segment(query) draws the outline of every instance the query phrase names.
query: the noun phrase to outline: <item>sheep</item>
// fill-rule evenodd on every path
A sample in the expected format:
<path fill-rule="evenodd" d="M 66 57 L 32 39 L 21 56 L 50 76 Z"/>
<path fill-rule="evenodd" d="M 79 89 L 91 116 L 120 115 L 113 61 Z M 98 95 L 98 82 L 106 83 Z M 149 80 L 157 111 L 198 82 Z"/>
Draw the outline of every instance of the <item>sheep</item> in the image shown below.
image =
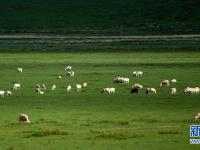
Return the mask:
<path fill-rule="evenodd" d="M 23 70 L 23 69 L 18 67 L 17 70 L 18 72 L 22 72 Z"/>
<path fill-rule="evenodd" d="M 197 113 L 194 118 L 196 120 L 200 119 L 200 113 Z"/>
<path fill-rule="evenodd" d="M 39 95 L 43 95 L 44 93 L 44 92 L 39 90 L 37 94 Z"/>
<path fill-rule="evenodd" d="M 5 94 L 5 91 L 0 91 L 0 97 L 4 98 Z"/>
<path fill-rule="evenodd" d="M 176 83 L 178 81 L 175 79 L 170 80 L 171 83 Z"/>
<path fill-rule="evenodd" d="M 87 85 L 86 81 L 84 84 L 83 82 L 83 87 L 86 87 Z"/>
<path fill-rule="evenodd" d="M 65 69 L 65 71 L 72 70 L 72 66 L 67 66 Z"/>
<path fill-rule="evenodd" d="M 42 84 L 42 85 L 41 89 L 46 90 L 46 88 L 45 84 Z"/>
<path fill-rule="evenodd" d="M 168 80 L 163 80 L 162 82 L 161 80 L 160 87 L 166 86 L 170 86 L 170 81 Z"/>
<path fill-rule="evenodd" d="M 156 89 L 154 88 L 147 88 L 146 90 L 146 94 L 153 93 L 151 94 L 156 94 Z"/>
<path fill-rule="evenodd" d="M 77 92 L 80 92 L 81 90 L 81 84 L 76 84 L 77 90 Z"/>
<path fill-rule="evenodd" d="M 69 76 L 74 77 L 74 73 L 75 75 L 74 71 L 68 71 L 67 74 Z"/>
<path fill-rule="evenodd" d="M 19 122 L 22 123 L 28 123 L 29 124 L 30 123 L 29 118 L 27 114 L 20 114 L 19 117 Z"/>
<path fill-rule="evenodd" d="M 133 73 L 133 77 L 134 76 L 138 77 L 143 75 L 143 72 L 141 71 L 134 71 Z"/>
<path fill-rule="evenodd" d="M 62 77 L 60 74 L 57 78 L 57 79 L 61 79 Z"/>
<path fill-rule="evenodd" d="M 192 88 L 188 87 L 184 89 L 184 93 L 193 94 L 198 94 L 200 92 L 200 88 L 198 87 Z"/>
<path fill-rule="evenodd" d="M 12 94 L 12 92 L 10 91 L 6 91 L 6 96 L 11 96 Z"/>
<path fill-rule="evenodd" d="M 105 93 L 114 94 L 115 92 L 115 88 L 110 88 L 106 87 L 108 88 L 103 88 L 103 91 L 102 89 L 101 93 Z"/>
<path fill-rule="evenodd" d="M 72 88 L 71 85 L 68 85 L 66 90 L 68 91 L 66 92 L 70 92 Z"/>
<path fill-rule="evenodd" d="M 56 85 L 55 84 L 51 86 L 53 87 L 51 89 L 53 92 L 56 88 Z"/>
<path fill-rule="evenodd" d="M 124 83 L 128 84 L 129 82 L 129 78 L 126 78 L 122 76 L 119 76 L 113 80 L 113 83 Z"/>
<path fill-rule="evenodd" d="M 142 89 L 143 87 L 143 86 L 137 83 L 133 85 L 132 84 L 132 89 L 135 88 Z"/>
<path fill-rule="evenodd" d="M 19 90 L 21 86 L 20 83 L 14 83 L 13 86 L 13 90 Z"/>
<path fill-rule="evenodd" d="M 35 92 L 39 95 L 43 95 L 45 93 L 38 88 L 36 88 Z"/>
<path fill-rule="evenodd" d="M 171 94 L 176 94 L 177 89 L 173 87 L 172 89 L 171 87 Z"/>

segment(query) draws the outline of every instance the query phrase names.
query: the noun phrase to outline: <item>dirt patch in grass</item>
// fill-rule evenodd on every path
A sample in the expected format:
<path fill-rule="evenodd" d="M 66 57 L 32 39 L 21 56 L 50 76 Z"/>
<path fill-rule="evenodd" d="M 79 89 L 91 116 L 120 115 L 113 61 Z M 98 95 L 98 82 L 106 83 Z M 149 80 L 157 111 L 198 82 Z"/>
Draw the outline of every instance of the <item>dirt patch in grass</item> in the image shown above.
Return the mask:
<path fill-rule="evenodd" d="M 120 140 L 134 138 L 144 137 L 144 135 L 140 133 L 132 133 L 125 131 L 111 131 L 107 132 L 103 132 L 99 134 L 96 136 L 97 138 L 110 139 L 116 139 Z"/>
<path fill-rule="evenodd" d="M 111 120 L 103 120 L 96 123 L 105 124 L 109 124 L 122 125 L 128 125 L 129 123 L 129 121 L 123 120 L 115 120 L 117 121 Z"/>
<path fill-rule="evenodd" d="M 160 131 L 157 133 L 163 135 L 172 134 L 173 135 L 182 134 L 182 132 L 176 131 Z"/>
<path fill-rule="evenodd" d="M 63 131 L 62 131 L 59 129 L 44 129 L 46 130 L 41 130 L 32 132 L 31 134 L 27 136 L 27 138 L 34 137 L 42 137 L 56 135 L 66 135 L 70 133 Z"/>

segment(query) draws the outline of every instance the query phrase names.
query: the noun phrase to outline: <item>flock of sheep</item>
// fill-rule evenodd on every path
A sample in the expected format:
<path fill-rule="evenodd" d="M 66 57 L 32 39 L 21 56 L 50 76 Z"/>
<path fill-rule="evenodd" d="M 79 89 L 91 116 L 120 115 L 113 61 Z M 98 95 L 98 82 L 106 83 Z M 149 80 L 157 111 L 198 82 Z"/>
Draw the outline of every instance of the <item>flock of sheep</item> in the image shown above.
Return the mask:
<path fill-rule="evenodd" d="M 187 87 L 184 89 L 184 93 L 193 94 L 197 94 L 200 92 L 200 88 L 198 87 Z M 119 76 L 113 80 L 113 83 L 120 83 L 129 84 L 130 79 L 123 76 Z M 42 84 L 41 87 L 38 83 L 35 87 L 35 90 L 36 94 L 41 95 L 43 95 L 45 92 L 46 88 L 45 84 Z M 138 93 L 143 87 L 141 84 L 137 83 L 133 85 L 132 85 L 130 93 Z M 164 80 L 160 82 L 160 87 L 166 86 L 170 86 L 170 83 L 175 83 L 178 81 L 175 79 L 171 79 L 173 80 Z M 105 93 L 112 94 L 116 92 L 116 89 L 113 87 L 106 87 L 101 90 L 101 93 Z M 19 117 L 19 121 L 25 123 L 30 123 L 28 116 L 29 115 L 24 114 L 20 114 Z M 75 75 L 74 71 L 72 70 L 72 66 L 68 66 L 65 68 L 66 74 L 72 77 Z M 156 94 L 157 92 L 155 88 L 151 87 L 147 87 L 145 91 L 146 91 L 146 94 Z M 12 91 L 6 91 L 0 90 L 0 96 L 4 98 L 4 96 L 10 96 L 12 95 Z M 20 90 L 20 83 L 16 82 L 13 82 L 12 85 L 12 90 Z M 77 92 L 80 92 L 82 87 L 86 87 L 87 85 L 86 81 L 85 83 L 81 84 L 76 84 Z M 143 72 L 141 71 L 134 71 L 132 76 L 139 77 L 143 76 Z M 174 86 L 170 89 L 170 93 L 172 94 L 176 94 L 177 90 Z M 66 89 L 67 92 L 70 92 L 72 88 L 73 87 L 69 84 Z M 52 85 L 51 89 L 53 92 L 56 88 L 56 84 Z M 23 71 L 23 69 L 21 68 L 17 68 L 18 73 L 22 73 Z M 200 119 L 200 113 L 198 113 L 195 117 L 195 119 Z M 57 79 L 61 79 L 63 77 L 59 75 L 57 78 Z"/>

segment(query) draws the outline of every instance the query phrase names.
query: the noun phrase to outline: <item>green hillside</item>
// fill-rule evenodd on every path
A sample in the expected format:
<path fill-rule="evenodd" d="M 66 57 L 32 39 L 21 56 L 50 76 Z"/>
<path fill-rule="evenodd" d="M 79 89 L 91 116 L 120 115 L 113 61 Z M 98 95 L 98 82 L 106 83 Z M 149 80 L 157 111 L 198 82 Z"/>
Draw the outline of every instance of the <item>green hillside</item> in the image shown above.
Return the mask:
<path fill-rule="evenodd" d="M 87 34 L 89 35 L 93 34 L 102 35 L 126 35 L 149 34 L 171 34 L 200 33 L 200 10 L 199 12 L 200 1 L 196 0 L 129 0 L 58 0 L 42 0 L 0 0 L 0 32 L 3 33 L 31 33 L 35 32 L 56 33 L 61 33 L 73 35 Z"/>

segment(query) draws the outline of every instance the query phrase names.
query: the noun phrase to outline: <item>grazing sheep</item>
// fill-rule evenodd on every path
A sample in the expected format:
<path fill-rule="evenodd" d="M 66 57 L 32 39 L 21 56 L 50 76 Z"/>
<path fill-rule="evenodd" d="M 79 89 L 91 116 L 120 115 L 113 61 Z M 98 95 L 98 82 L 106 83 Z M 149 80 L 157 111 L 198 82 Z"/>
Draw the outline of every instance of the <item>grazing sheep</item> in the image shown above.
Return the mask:
<path fill-rule="evenodd" d="M 171 87 L 171 94 L 176 94 L 177 89 L 173 87 L 172 89 Z"/>
<path fill-rule="evenodd" d="M 75 74 L 74 71 L 68 71 L 67 74 L 69 76 L 74 77 Z"/>
<path fill-rule="evenodd" d="M 147 88 L 146 90 L 146 94 L 153 93 L 151 94 L 156 94 L 156 89 L 154 88 Z"/>
<path fill-rule="evenodd" d="M 188 87 L 184 89 L 184 93 L 193 94 L 198 94 L 200 92 L 200 88 L 198 87 L 192 88 Z"/>
<path fill-rule="evenodd" d="M 6 96 L 11 96 L 12 94 L 12 92 L 10 91 L 6 91 Z"/>
<path fill-rule="evenodd" d="M 122 76 L 119 76 L 113 80 L 113 83 L 124 83 L 128 84 L 129 82 L 129 78 L 126 78 Z"/>
<path fill-rule="evenodd" d="M 0 91 L 0 97 L 3 97 L 3 99 L 5 95 L 5 91 Z"/>
<path fill-rule="evenodd" d="M 141 71 L 134 71 L 133 73 L 133 77 L 134 76 L 138 77 L 143 75 L 143 72 Z"/>
<path fill-rule="evenodd" d="M 196 120 L 200 119 L 200 113 L 197 113 L 194 118 L 196 119 L 194 120 Z"/>
<path fill-rule="evenodd" d="M 13 90 L 19 90 L 21 86 L 20 87 L 20 83 L 14 83 L 13 86 Z"/>
<path fill-rule="evenodd" d="M 178 81 L 175 79 L 170 80 L 171 83 L 176 83 Z"/>
<path fill-rule="evenodd" d="M 76 84 L 77 90 L 77 92 L 80 92 L 81 90 L 81 85 L 80 84 Z"/>
<path fill-rule="evenodd" d="M 170 81 L 168 80 L 164 80 L 160 83 L 160 87 L 165 86 L 170 86 Z"/>
<path fill-rule="evenodd" d="M 133 85 L 132 84 L 132 89 L 135 88 L 142 89 L 143 87 L 143 86 L 137 83 Z"/>
<path fill-rule="evenodd" d="M 24 123 L 30 123 L 29 119 L 27 114 L 20 114 L 19 117 L 19 122 Z"/>
<path fill-rule="evenodd" d="M 53 92 L 56 88 L 56 85 L 54 84 L 51 89 Z"/>
<path fill-rule="evenodd" d="M 71 85 L 68 85 L 66 90 L 68 91 L 66 92 L 70 92 L 72 88 Z"/>
<path fill-rule="evenodd" d="M 86 87 L 87 85 L 87 83 L 83 83 L 83 87 Z"/>
<path fill-rule="evenodd" d="M 18 67 L 17 70 L 18 72 L 22 72 L 23 70 L 23 69 Z"/>
<path fill-rule="evenodd" d="M 67 66 L 65 69 L 65 71 L 72 70 L 72 66 Z"/>
<path fill-rule="evenodd" d="M 61 79 L 63 77 L 59 75 L 57 78 L 57 79 Z"/>
<path fill-rule="evenodd" d="M 103 88 L 103 91 L 102 89 L 101 93 L 105 93 L 114 94 L 115 92 L 115 88 Z"/>

